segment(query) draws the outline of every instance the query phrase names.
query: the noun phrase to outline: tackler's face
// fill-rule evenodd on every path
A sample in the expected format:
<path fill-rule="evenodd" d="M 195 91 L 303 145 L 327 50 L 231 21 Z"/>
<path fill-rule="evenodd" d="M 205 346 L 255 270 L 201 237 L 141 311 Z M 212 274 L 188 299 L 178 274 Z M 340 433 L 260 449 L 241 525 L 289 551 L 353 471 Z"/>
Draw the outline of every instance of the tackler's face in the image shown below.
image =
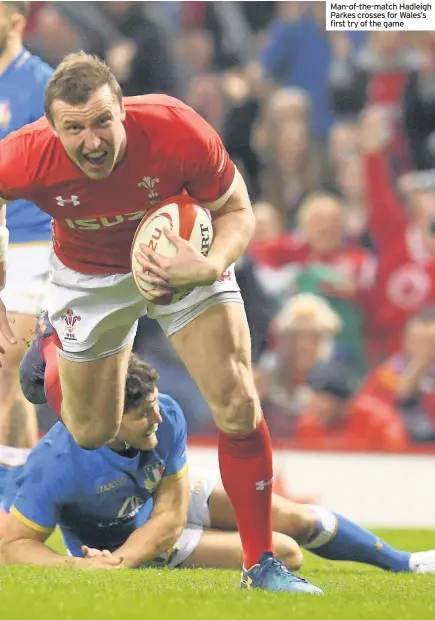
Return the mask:
<path fill-rule="evenodd" d="M 122 158 L 125 152 L 126 144 L 126 135 L 123 123 L 125 119 L 125 111 L 115 97 L 109 86 L 105 85 L 93 93 L 85 104 L 73 105 L 61 100 L 54 100 L 51 107 L 51 114 L 55 133 L 61 141 L 64 148 L 70 158 L 83 172 L 86 176 L 94 180 L 101 180 L 107 178 L 111 173 L 114 167 Z"/>
<path fill-rule="evenodd" d="M 156 446 L 158 442 L 156 435 L 158 427 L 162 421 L 158 400 L 158 392 L 157 387 L 143 402 L 140 406 L 124 413 L 119 431 L 116 437 L 117 441 L 128 443 L 132 447 L 142 451 L 153 450 Z"/>
<path fill-rule="evenodd" d="M 15 36 L 21 36 L 25 25 L 25 20 L 24 16 L 18 13 L 13 10 L 13 5 L 2 1 L 0 4 L 0 56 L 4 53 L 8 45 L 8 42 Z"/>

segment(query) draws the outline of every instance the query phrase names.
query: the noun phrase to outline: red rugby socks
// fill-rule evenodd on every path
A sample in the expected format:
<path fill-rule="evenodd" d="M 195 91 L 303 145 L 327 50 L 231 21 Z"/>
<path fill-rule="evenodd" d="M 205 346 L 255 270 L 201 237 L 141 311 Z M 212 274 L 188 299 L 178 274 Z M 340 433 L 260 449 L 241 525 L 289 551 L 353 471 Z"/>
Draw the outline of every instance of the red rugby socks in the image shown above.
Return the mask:
<path fill-rule="evenodd" d="M 272 502 L 273 470 L 271 440 L 268 428 L 263 417 L 261 422 L 253 432 L 241 435 L 226 434 L 219 430 L 218 441 L 218 451 L 221 474 L 223 485 L 233 505 L 244 552 L 244 567 L 249 568 L 258 563 L 260 556 L 267 551 L 273 551 L 272 532 Z"/>

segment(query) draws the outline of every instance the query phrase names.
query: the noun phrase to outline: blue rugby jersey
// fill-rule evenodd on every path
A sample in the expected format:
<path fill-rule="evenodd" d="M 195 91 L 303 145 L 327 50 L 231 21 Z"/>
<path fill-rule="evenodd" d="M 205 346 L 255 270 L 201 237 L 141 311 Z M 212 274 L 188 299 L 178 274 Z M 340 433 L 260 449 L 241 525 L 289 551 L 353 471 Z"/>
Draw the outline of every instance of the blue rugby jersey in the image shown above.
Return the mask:
<path fill-rule="evenodd" d="M 83 544 L 94 548 L 114 550 L 121 546 L 132 532 L 149 520 L 153 507 L 153 495 L 163 479 L 172 476 L 182 477 L 186 467 L 187 428 L 184 416 L 179 404 L 167 395 L 159 395 L 160 412 L 163 420 L 157 431 L 158 444 L 154 450 L 140 452 L 132 458 L 116 453 L 106 446 L 94 451 L 84 450 L 77 445 L 64 425 L 59 422 L 40 441 L 31 452 L 26 464 L 19 473 L 11 478 L 5 493 L 4 508 L 29 527 L 37 531 L 49 533 L 59 524 L 69 551 L 75 556 L 82 556 L 81 548 Z"/>
<path fill-rule="evenodd" d="M 54 70 L 39 58 L 30 54 L 24 47 L 18 55 L 0 75 L 0 140 L 19 128 L 40 118 L 44 113 L 44 94 L 46 85 Z M 37 208 L 34 204 L 26 200 L 17 200 L 7 205 L 7 226 L 10 232 L 10 244 L 51 241 L 51 217 Z"/>

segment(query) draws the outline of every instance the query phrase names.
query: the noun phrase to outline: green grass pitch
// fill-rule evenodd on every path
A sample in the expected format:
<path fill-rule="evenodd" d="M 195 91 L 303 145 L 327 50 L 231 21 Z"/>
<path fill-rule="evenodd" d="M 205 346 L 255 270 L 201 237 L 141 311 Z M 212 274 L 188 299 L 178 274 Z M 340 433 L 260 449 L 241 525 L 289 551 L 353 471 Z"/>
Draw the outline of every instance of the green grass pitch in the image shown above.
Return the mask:
<path fill-rule="evenodd" d="M 352 620 L 377 618 L 384 620 L 415 620 L 435 618 L 435 575 L 393 575 L 359 564 L 326 562 L 306 553 L 302 574 L 325 590 L 325 596 L 319 597 L 242 591 L 238 588 L 239 572 L 208 570 L 160 570 L 82 572 L 68 569 L 50 569 L 35 567 L 0 567 L 0 620 L 79 620 L 84 617 L 93 620 L 127 620 L 131 619 L 164 620 L 243 620 L 262 619 Z M 397 547 L 418 551 L 435 548 L 435 531 L 379 531 L 380 535 Z M 59 539 L 55 538 L 52 544 L 59 549 Z"/>

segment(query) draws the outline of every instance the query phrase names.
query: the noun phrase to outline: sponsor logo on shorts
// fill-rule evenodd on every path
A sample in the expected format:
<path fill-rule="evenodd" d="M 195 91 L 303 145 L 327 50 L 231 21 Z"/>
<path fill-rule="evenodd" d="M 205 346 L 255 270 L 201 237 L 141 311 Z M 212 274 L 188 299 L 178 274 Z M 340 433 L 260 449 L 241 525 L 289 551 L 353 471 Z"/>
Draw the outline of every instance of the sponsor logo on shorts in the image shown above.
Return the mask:
<path fill-rule="evenodd" d="M 77 340 L 75 333 L 76 328 L 76 324 L 81 321 L 81 317 L 75 314 L 71 309 L 67 309 L 65 313 L 61 317 L 64 322 L 65 326 L 65 331 L 64 336 L 65 340 L 73 341 Z"/>
<path fill-rule="evenodd" d="M 165 470 L 165 466 L 161 460 L 157 462 L 143 467 L 145 474 L 144 488 L 150 493 L 154 492 L 159 485 L 163 476 Z"/>

